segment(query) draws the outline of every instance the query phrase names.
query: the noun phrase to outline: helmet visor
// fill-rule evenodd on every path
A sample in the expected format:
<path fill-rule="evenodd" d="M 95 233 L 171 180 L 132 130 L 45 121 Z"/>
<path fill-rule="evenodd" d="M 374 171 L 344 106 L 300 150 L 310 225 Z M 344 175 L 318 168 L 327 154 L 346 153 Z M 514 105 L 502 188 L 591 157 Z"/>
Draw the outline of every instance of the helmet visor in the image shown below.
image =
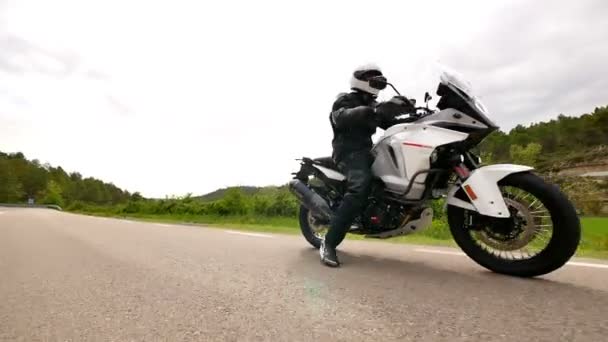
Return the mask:
<path fill-rule="evenodd" d="M 379 70 L 375 70 L 371 69 L 373 70 L 358 70 L 354 72 L 354 77 L 362 81 L 369 81 L 370 79 L 374 77 L 383 76 L 382 72 Z"/>
<path fill-rule="evenodd" d="M 383 76 L 374 76 L 376 77 L 371 77 L 368 81 L 369 86 L 373 88 L 378 90 L 382 90 L 386 88 L 387 86 L 387 79 Z"/>

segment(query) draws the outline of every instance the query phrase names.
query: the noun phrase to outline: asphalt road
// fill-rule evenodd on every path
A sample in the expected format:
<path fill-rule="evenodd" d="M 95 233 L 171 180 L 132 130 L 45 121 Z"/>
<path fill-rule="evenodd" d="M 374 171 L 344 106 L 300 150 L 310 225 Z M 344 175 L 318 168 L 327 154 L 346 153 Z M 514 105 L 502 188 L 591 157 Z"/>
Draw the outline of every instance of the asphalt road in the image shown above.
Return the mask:
<path fill-rule="evenodd" d="M 321 341 L 477 341 L 608 341 L 608 265 L 597 261 L 579 260 L 545 277 L 529 280 L 497 275 L 484 270 L 455 250 L 360 241 L 346 241 L 341 249 L 342 269 L 331 269 L 320 265 L 317 253 L 301 237 L 237 232 L 218 229 L 146 223 L 81 216 L 48 210 L 0 208 L 0 341 Z"/>

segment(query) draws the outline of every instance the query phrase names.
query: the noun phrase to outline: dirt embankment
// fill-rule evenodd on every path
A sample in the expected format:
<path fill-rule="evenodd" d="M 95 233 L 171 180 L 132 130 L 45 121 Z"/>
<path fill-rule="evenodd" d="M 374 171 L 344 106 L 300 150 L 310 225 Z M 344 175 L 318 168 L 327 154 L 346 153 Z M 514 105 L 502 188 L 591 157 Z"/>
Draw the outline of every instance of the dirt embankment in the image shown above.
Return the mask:
<path fill-rule="evenodd" d="M 600 176 L 608 177 L 608 158 L 588 162 L 580 163 L 562 168 L 557 172 L 557 175 L 564 176 L 583 176 L 587 175 L 592 176 Z"/>

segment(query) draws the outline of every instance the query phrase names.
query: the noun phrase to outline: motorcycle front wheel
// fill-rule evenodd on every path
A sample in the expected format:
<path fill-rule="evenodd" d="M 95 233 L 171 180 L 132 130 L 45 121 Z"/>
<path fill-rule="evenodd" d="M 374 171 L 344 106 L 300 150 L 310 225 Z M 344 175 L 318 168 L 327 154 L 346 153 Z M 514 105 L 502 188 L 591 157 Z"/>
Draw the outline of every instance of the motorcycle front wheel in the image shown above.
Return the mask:
<path fill-rule="evenodd" d="M 531 173 L 510 174 L 498 183 L 511 214 L 510 218 L 495 218 L 481 215 L 476 212 L 453 206 L 448 206 L 448 221 L 452 235 L 460 248 L 472 259 L 482 266 L 494 272 L 521 277 L 533 277 L 549 273 L 563 266 L 575 253 L 579 243 L 581 231 L 579 218 L 574 207 L 564 194 L 555 186 L 547 183 L 541 178 Z"/>

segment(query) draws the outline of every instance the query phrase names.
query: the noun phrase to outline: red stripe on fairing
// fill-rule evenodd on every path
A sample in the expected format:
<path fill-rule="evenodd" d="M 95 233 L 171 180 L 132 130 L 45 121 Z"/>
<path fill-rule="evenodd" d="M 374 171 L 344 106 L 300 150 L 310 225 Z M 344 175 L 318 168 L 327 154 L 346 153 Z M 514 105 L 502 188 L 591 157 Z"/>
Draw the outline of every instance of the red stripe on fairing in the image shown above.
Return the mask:
<path fill-rule="evenodd" d="M 424 148 L 435 148 L 432 146 L 421 144 L 413 143 L 409 142 L 405 142 L 402 144 L 409 146 Z"/>

